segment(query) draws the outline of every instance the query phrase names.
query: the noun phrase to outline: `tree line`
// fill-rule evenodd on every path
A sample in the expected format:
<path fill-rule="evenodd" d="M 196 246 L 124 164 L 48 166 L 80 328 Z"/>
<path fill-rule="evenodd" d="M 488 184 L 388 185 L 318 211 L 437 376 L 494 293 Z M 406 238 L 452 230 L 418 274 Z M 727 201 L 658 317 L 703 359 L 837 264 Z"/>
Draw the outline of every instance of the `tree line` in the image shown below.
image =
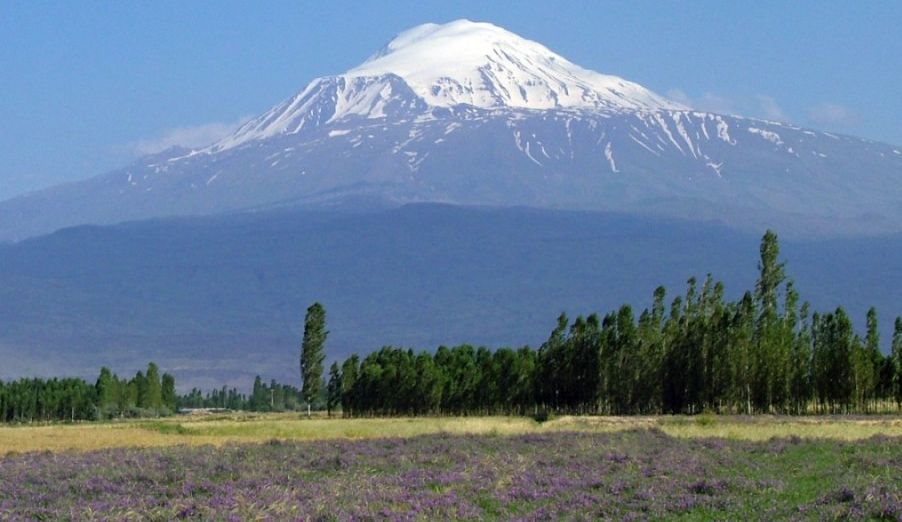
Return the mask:
<path fill-rule="evenodd" d="M 541 411 L 581 414 L 730 413 L 831 413 L 874 412 L 887 405 L 902 408 L 902 318 L 897 318 L 888 356 L 881 352 L 876 309 L 868 310 L 864 337 L 858 334 L 843 307 L 824 313 L 813 312 L 807 302 L 800 305 L 800 297 L 780 260 L 778 237 L 769 230 L 761 240 L 758 278 L 754 289 L 732 302 L 724 300 L 724 286 L 709 275 L 703 282 L 690 278 L 684 295 L 678 295 L 667 305 L 665 288 L 656 288 L 651 306 L 637 315 L 628 304 L 601 317 L 595 314 L 571 320 L 562 313 L 547 341 L 537 350 L 529 348 L 495 350 L 472 346 L 440 347 L 432 353 L 387 346 L 362 358 L 355 354 L 331 366 L 325 385 L 327 410 L 341 409 L 344 416 L 407 415 L 530 414 Z M 305 366 L 305 355 L 312 351 L 306 340 L 302 352 L 302 377 L 305 389 L 323 386 L 322 373 L 308 371 L 323 359 L 325 311 L 311 307 L 317 313 L 317 357 Z"/>
<path fill-rule="evenodd" d="M 307 408 L 299 389 L 293 386 L 281 384 L 272 379 L 267 385 L 260 376 L 256 376 L 250 394 L 243 393 L 235 387 L 229 388 L 224 386 L 220 389 L 208 391 L 205 395 L 199 388 L 194 388 L 188 393 L 178 397 L 177 402 L 179 408 L 194 408 L 223 409 L 239 411 L 270 412 L 299 411 Z M 315 402 L 318 404 L 324 402 L 324 398 Z"/>
<path fill-rule="evenodd" d="M 24 378 L 4 383 L 0 380 L 0 422 L 31 422 L 97 420 L 119 417 L 159 416 L 174 413 L 176 408 L 175 379 L 168 373 L 160 374 L 158 366 L 150 362 L 145 373 L 140 371 L 131 379 L 121 379 L 105 367 L 101 368 L 99 376 L 93 385 L 80 378 Z"/>

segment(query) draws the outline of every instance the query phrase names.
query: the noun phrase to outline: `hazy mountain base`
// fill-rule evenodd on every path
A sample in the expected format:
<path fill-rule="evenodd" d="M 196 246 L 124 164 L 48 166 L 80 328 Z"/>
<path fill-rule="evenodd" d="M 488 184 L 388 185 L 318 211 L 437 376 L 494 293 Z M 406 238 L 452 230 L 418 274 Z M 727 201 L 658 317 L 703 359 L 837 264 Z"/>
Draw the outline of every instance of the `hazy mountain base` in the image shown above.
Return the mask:
<path fill-rule="evenodd" d="M 288 381 L 297 378 L 297 356 L 304 308 L 317 299 L 326 305 L 330 334 L 326 347 L 330 358 L 393 344 L 431 350 L 439 344 L 478 343 L 494 346 L 542 343 L 562 309 L 573 315 L 608 310 L 628 301 L 639 309 L 648 306 L 653 288 L 663 283 L 673 294 L 684 291 L 686 278 L 710 272 L 726 283 L 728 296 L 735 296 L 754 285 L 759 234 L 741 233 L 715 225 L 602 213 L 416 205 L 396 209 L 352 214 L 333 212 L 274 212 L 215 217 L 156 220 L 105 227 L 77 227 L 0 249 L 0 349 L 9 363 L 0 367 L 0 378 L 36 373 L 93 375 L 101 363 L 132 372 L 150 358 L 175 375 L 181 387 L 233 384 L 246 387 L 256 373 Z M 822 311 L 843 304 L 860 323 L 869 305 L 878 306 L 886 340 L 892 317 L 902 313 L 902 235 L 783 244 L 784 258 L 803 298 Z"/>

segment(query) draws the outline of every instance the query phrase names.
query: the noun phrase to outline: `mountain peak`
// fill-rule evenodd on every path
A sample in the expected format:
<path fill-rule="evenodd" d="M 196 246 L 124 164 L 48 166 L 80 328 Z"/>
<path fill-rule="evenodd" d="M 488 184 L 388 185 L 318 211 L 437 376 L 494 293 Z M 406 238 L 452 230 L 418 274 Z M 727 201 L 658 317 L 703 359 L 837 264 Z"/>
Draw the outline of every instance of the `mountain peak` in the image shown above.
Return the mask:
<path fill-rule="evenodd" d="M 609 112 L 634 111 L 683 110 L 687 108 L 639 85 L 616 76 L 601 74 L 578 66 L 540 44 L 526 39 L 493 24 L 462 19 L 443 24 L 423 24 L 403 32 L 363 63 L 341 75 L 315 79 L 303 91 L 242 126 L 233 134 L 203 150 L 207 152 L 221 152 L 253 141 L 336 123 L 349 118 L 383 120 L 390 116 L 416 117 L 436 108 L 467 106 L 490 110 L 501 109 L 551 110 L 572 109 Z"/>
<path fill-rule="evenodd" d="M 397 52 L 403 52 L 408 49 L 423 44 L 432 45 L 444 39 L 448 42 L 452 40 L 459 44 L 466 42 L 471 43 L 469 51 L 478 46 L 479 41 L 490 44 L 493 42 L 523 40 L 515 34 L 493 24 L 485 22 L 476 22 L 466 19 L 460 19 L 445 24 L 427 23 L 416 26 L 400 33 L 376 54 L 364 63 L 369 63 L 390 54 Z"/>
<path fill-rule="evenodd" d="M 651 110 L 684 108 L 678 104 L 660 96 L 639 85 L 615 76 L 601 74 L 578 66 L 540 44 L 526 39 L 493 24 L 462 19 L 444 24 L 424 24 L 403 32 L 361 65 L 346 72 L 346 77 L 372 77 L 392 74 L 401 77 L 413 91 L 430 105 L 444 107 L 465 104 L 483 108 L 511 107 L 533 109 L 577 108 L 614 108 Z"/>

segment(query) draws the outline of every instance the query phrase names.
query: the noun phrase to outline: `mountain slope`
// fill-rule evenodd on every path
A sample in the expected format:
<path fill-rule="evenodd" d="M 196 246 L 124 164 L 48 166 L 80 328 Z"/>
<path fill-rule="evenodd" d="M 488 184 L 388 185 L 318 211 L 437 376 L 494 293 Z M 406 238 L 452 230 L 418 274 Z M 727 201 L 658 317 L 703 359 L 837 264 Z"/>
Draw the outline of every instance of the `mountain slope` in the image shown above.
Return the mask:
<path fill-rule="evenodd" d="M 329 313 L 329 357 L 370 351 L 388 343 L 427 350 L 442 343 L 481 342 L 492 346 L 542 343 L 562 310 L 572 315 L 607 311 L 627 301 L 639 311 L 648 306 L 655 286 L 666 285 L 670 298 L 685 291 L 686 279 L 709 272 L 726 283 L 727 297 L 735 298 L 754 285 L 759 237 L 710 224 L 612 214 L 510 208 L 498 209 L 415 204 L 391 210 L 354 214 L 327 212 L 271 212 L 232 216 L 157 220 L 106 227 L 79 227 L 0 248 L 0 349 L 3 359 L 0 378 L 40 373 L 56 375 L 80 372 L 93 377 L 101 363 L 135 371 L 151 359 L 175 371 L 181 385 L 220 386 L 225 380 L 246 387 L 255 373 L 294 381 L 304 308 L 314 301 L 323 301 Z M 783 256 L 803 298 L 811 300 L 815 310 L 826 311 L 843 304 L 861 328 L 868 305 L 877 305 L 887 344 L 893 317 L 902 313 L 902 235 L 889 237 L 797 242 L 782 240 Z"/>
<path fill-rule="evenodd" d="M 173 150 L 140 160 L 126 168 L 83 182 L 57 187 L 0 203 L 0 240 L 19 240 L 75 224 L 104 223 L 171 215 L 200 215 L 288 206 L 355 206 L 364 200 L 376 205 L 431 202 L 601 210 L 704 219 L 756 231 L 767 225 L 787 234 L 852 235 L 902 231 L 902 148 L 783 124 L 689 110 L 627 80 L 582 69 L 542 46 L 489 24 L 458 21 L 443 25 L 427 24 L 403 33 L 361 65 L 341 75 L 314 79 L 304 90 L 251 121 L 220 142 L 198 150 Z"/>

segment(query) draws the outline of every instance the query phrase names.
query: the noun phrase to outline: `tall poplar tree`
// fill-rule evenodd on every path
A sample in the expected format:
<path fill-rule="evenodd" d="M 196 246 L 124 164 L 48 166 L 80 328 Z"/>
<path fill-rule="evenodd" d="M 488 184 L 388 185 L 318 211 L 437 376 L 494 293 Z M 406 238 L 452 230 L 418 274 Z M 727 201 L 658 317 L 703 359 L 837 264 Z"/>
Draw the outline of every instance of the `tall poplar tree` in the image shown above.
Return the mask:
<path fill-rule="evenodd" d="M 803 413 L 811 397 L 812 355 L 811 340 L 811 328 L 809 322 L 810 304 L 806 301 L 801 307 L 800 318 L 801 326 L 791 340 L 790 373 L 790 395 L 792 402 L 792 411 L 796 414 Z"/>
<path fill-rule="evenodd" d="M 158 366 L 152 362 L 148 366 L 146 376 L 146 386 L 145 407 L 158 412 L 161 408 L 162 404 L 162 390 L 161 379 Z"/>
<path fill-rule="evenodd" d="M 343 362 L 341 370 L 342 380 L 342 393 L 341 397 L 342 411 L 343 416 L 347 417 L 352 415 L 352 406 L 356 406 L 354 393 L 358 378 L 359 362 L 359 357 L 355 354 Z"/>
<path fill-rule="evenodd" d="M 112 409 L 116 407 L 116 392 L 115 379 L 109 368 L 102 367 L 98 378 L 95 385 L 96 394 L 98 402 L 98 406 L 104 415 L 108 415 Z"/>
<path fill-rule="evenodd" d="M 253 411 L 264 411 L 267 409 L 269 402 L 269 397 L 261 378 L 258 374 L 255 378 L 250 399 L 250 409 Z"/>
<path fill-rule="evenodd" d="M 177 397 L 175 387 L 175 379 L 170 373 L 163 373 L 161 380 L 161 395 L 162 405 L 171 412 L 175 412 L 177 408 Z"/>
<path fill-rule="evenodd" d="M 876 409 L 877 395 L 880 379 L 880 371 L 884 358 L 879 349 L 880 339 L 878 325 L 877 313 L 875 308 L 871 307 L 867 312 L 866 321 L 866 334 L 863 358 L 866 368 L 866 389 L 864 393 L 864 399 L 868 402 L 873 402 Z"/>
<path fill-rule="evenodd" d="M 332 410 L 341 403 L 342 391 L 342 376 L 337 362 L 333 362 L 330 368 L 328 385 L 327 386 L 327 413 L 330 418 L 331 416 Z"/>
<path fill-rule="evenodd" d="M 756 283 L 755 295 L 760 307 L 759 321 L 769 319 L 769 315 L 776 315 L 778 299 L 778 290 L 785 278 L 785 272 L 784 263 L 778 263 L 779 251 L 779 245 L 777 235 L 769 229 L 762 238 L 760 246 L 759 277 Z"/>
<path fill-rule="evenodd" d="M 328 333 L 325 328 L 326 323 L 325 310 L 321 304 L 316 302 L 307 309 L 300 358 L 300 368 L 302 383 L 302 395 L 308 406 L 308 417 L 310 413 L 310 404 L 319 397 L 323 376 L 324 346 Z"/>
<path fill-rule="evenodd" d="M 129 384 L 130 403 L 139 408 L 148 408 L 147 379 L 141 371 L 138 371 L 133 379 Z"/>
<path fill-rule="evenodd" d="M 753 401 L 759 411 L 764 411 L 776 402 L 782 402 L 784 385 L 786 354 L 780 338 L 780 324 L 778 312 L 778 297 L 779 289 L 785 279 L 784 264 L 778 261 L 780 251 L 777 235 L 769 229 L 762 238 L 760 246 L 759 277 L 756 283 L 755 296 L 758 307 L 758 314 L 755 331 L 755 356 L 754 360 L 755 376 L 753 388 Z"/>

